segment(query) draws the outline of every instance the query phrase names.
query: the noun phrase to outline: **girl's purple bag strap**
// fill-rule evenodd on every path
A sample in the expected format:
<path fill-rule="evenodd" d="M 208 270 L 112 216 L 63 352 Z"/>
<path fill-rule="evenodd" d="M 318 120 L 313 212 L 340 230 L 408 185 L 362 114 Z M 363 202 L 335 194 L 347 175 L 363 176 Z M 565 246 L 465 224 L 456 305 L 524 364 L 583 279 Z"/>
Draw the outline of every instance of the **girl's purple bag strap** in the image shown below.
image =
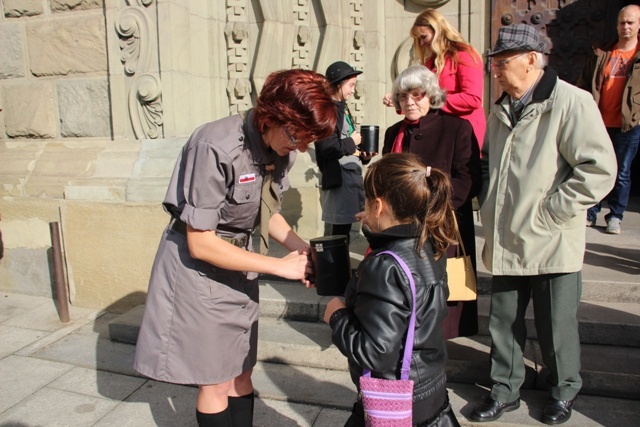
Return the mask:
<path fill-rule="evenodd" d="M 376 255 L 388 254 L 394 257 L 407 276 L 409 280 L 412 293 L 412 311 L 408 327 L 401 370 L 401 380 L 407 380 L 409 376 L 412 354 L 414 338 L 416 311 L 415 305 L 416 297 L 416 290 L 414 281 L 411 272 L 405 262 L 398 255 L 391 251 L 382 251 Z M 363 374 L 366 378 L 371 376 L 371 371 L 367 369 L 363 369 Z"/>

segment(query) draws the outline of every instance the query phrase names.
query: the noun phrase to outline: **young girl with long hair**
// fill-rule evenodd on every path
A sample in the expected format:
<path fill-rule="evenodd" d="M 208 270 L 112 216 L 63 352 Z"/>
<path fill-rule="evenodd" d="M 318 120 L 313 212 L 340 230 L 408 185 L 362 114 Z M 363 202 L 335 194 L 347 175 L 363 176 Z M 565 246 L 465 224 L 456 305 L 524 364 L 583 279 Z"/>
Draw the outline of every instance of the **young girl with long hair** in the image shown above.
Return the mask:
<path fill-rule="evenodd" d="M 371 247 L 369 255 L 362 261 L 347 287 L 344 301 L 336 296 L 327 305 L 323 320 L 331 325 L 333 342 L 348 359 L 352 379 L 357 386 L 364 369 L 370 370 L 373 378 L 398 379 L 409 321 L 413 306 L 416 311 L 416 323 L 409 379 L 414 381 L 412 420 L 414 425 L 425 426 L 436 421 L 437 426 L 459 426 L 448 400 L 445 369 L 447 353 L 441 324 L 446 315 L 448 294 L 445 251 L 454 238 L 450 180 L 444 172 L 424 165 L 415 155 L 402 153 L 389 153 L 370 166 L 365 177 L 364 186 L 366 198 L 363 231 Z M 362 404 L 359 399 L 354 405 L 352 414 L 345 426 L 364 426 L 364 413 Z M 392 255 L 379 253 L 391 250 L 407 264 L 415 282 L 416 296 L 414 301 L 407 275 Z"/>

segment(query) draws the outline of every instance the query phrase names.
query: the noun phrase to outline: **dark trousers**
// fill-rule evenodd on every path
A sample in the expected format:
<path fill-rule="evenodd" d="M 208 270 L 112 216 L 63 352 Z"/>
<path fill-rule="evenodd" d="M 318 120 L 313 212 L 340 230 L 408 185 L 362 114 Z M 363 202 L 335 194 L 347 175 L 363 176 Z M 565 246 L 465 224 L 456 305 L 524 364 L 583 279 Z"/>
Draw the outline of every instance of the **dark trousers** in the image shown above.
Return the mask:
<path fill-rule="evenodd" d="M 519 391 L 525 379 L 525 366 L 523 356 L 527 333 L 525 323 L 525 312 L 530 299 L 533 299 L 536 330 L 544 364 L 549 372 L 547 379 L 551 397 L 560 400 L 571 400 L 577 395 L 582 385 L 580 374 L 580 343 L 578 329 L 577 312 L 582 290 L 581 272 L 530 276 L 493 276 L 489 328 L 492 339 L 491 352 L 491 377 L 494 383 L 491 394 L 492 398 L 501 402 L 511 402 L 520 397 Z"/>
<path fill-rule="evenodd" d="M 616 181 L 614 187 L 605 199 L 606 200 L 610 211 L 605 217 L 607 222 L 612 216 L 622 220 L 623 214 L 627 207 L 631 189 L 631 168 L 640 144 L 640 124 L 627 132 L 622 133 L 620 128 L 607 128 L 608 133 L 612 141 L 618 166 Z M 601 210 L 601 202 L 588 209 L 587 219 L 592 222 Z"/>

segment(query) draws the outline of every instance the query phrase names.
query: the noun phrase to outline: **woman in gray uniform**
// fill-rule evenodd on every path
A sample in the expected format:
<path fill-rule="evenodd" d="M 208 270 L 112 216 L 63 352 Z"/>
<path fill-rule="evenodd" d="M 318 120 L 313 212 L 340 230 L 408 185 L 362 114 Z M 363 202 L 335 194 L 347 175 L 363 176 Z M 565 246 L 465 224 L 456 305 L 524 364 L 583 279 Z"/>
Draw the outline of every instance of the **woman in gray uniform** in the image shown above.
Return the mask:
<path fill-rule="evenodd" d="M 134 369 L 145 376 L 165 382 L 199 385 L 196 413 L 199 426 L 251 426 L 253 415 L 253 390 L 251 374 L 257 355 L 258 309 L 258 273 L 273 274 L 310 285 L 305 276 L 311 273 L 308 244 L 296 235 L 279 212 L 278 203 L 288 186 L 287 174 L 295 158 L 295 150 L 305 151 L 308 144 L 329 135 L 335 127 L 336 114 L 325 77 L 314 72 L 302 70 L 287 70 L 273 73 L 266 79 L 255 108 L 242 115 L 230 116 L 204 125 L 196 129 L 182 150 L 176 164 L 163 205 L 172 218 L 162 236 L 151 274 L 144 315 L 136 348 Z M 252 253 L 251 234 L 260 221 L 261 200 L 272 208 L 268 229 L 271 238 L 292 251 L 282 259 Z M 273 201 L 263 191 L 263 182 Z"/>

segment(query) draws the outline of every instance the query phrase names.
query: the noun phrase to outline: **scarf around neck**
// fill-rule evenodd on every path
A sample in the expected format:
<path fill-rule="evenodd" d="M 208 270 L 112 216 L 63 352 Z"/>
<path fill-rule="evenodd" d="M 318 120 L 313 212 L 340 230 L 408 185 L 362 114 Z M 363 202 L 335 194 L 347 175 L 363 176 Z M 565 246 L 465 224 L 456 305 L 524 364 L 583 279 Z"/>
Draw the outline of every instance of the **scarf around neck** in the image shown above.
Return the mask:
<path fill-rule="evenodd" d="M 403 142 L 406 131 L 409 125 L 414 126 L 419 123 L 420 119 L 412 121 L 405 118 L 403 121 L 394 141 L 391 152 L 396 153 L 403 153 Z"/>

